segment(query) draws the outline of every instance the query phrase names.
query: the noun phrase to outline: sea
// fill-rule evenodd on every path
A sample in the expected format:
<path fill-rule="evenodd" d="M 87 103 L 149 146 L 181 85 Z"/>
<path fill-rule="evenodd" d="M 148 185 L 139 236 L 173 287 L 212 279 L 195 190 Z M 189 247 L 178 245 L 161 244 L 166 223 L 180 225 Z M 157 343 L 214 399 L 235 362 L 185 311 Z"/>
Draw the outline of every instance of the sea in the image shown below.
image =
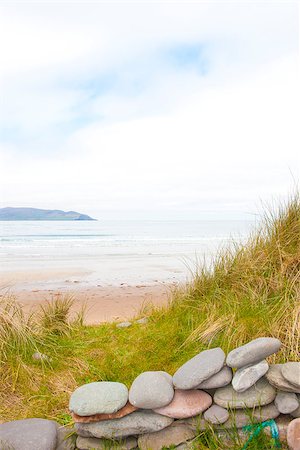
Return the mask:
<path fill-rule="evenodd" d="M 0 222 L 0 276 L 5 281 L 7 274 L 23 274 L 22 278 L 15 278 L 32 289 L 32 280 L 41 285 L 60 282 L 77 283 L 83 287 L 87 285 L 110 286 L 184 282 L 188 280 L 203 263 L 210 264 L 217 252 L 237 241 L 244 242 L 256 224 L 251 220 L 181 220 L 165 221 L 143 220 L 134 221 L 124 220 L 100 220 L 98 221 L 14 221 Z M 33 278 L 27 274 L 37 274 Z"/>

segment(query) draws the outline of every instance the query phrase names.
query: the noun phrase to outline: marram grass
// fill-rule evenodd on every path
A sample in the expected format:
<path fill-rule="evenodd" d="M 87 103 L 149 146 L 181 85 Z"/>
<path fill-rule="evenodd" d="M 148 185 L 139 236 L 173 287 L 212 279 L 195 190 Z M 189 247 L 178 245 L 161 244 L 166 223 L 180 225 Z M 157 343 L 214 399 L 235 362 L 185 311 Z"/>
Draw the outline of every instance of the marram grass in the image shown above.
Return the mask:
<path fill-rule="evenodd" d="M 72 304 L 71 300 L 47 303 L 38 314 L 25 317 L 19 305 L 10 296 L 4 296 L 0 303 L 0 420 L 9 420 L 28 417 L 44 417 L 58 420 L 67 424 L 70 420 L 67 407 L 70 394 L 79 384 L 100 380 L 120 381 L 129 385 L 140 372 L 147 370 L 165 370 L 172 373 L 189 358 L 204 349 L 221 346 L 226 352 L 259 336 L 276 336 L 283 342 L 282 351 L 268 359 L 272 362 L 283 362 L 289 360 L 299 360 L 300 342 L 300 197 L 296 195 L 275 212 L 267 212 L 259 229 L 255 230 L 246 244 L 236 244 L 218 254 L 210 267 L 199 267 L 191 282 L 170 292 L 170 302 L 168 306 L 160 309 L 147 308 L 146 313 L 150 319 L 147 325 L 136 324 L 126 329 L 119 329 L 113 324 L 94 326 L 84 326 L 81 317 L 71 323 L 68 318 Z M 202 433 L 195 442 L 195 448 L 202 449 L 222 448 L 216 437 Z M 45 353 L 51 358 L 50 362 L 33 361 L 32 354 L 36 351 Z M 270 440 L 265 444 L 254 441 L 249 449 L 273 448 Z"/>

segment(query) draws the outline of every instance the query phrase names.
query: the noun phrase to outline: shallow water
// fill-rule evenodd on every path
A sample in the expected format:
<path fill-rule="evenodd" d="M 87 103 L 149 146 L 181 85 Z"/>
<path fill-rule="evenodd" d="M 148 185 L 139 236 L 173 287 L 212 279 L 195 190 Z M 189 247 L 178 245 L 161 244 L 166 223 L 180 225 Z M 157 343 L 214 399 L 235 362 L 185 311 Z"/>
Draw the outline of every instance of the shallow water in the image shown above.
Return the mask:
<path fill-rule="evenodd" d="M 109 285 L 130 284 L 181 281 L 186 280 L 197 263 L 202 263 L 204 256 L 208 262 L 219 248 L 230 244 L 233 240 L 245 240 L 254 225 L 253 221 L 189 221 L 105 221 L 74 221 L 70 222 L 28 221 L 0 222 L 0 275 L 10 272 L 25 272 L 40 273 L 48 271 L 70 273 L 72 279 L 83 283 Z"/>

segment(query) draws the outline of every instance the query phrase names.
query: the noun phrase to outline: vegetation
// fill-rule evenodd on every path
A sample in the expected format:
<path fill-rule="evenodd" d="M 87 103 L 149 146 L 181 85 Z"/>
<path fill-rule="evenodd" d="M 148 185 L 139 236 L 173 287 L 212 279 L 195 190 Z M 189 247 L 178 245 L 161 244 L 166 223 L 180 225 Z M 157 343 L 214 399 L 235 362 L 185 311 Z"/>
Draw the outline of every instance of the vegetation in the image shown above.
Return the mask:
<path fill-rule="evenodd" d="M 271 363 L 298 359 L 300 338 L 300 201 L 297 195 L 275 213 L 267 213 L 259 230 L 255 231 L 246 244 L 236 244 L 218 254 L 210 267 L 200 267 L 192 282 L 171 292 L 168 308 L 141 310 L 141 316 L 147 315 L 150 319 L 147 325 L 136 324 L 126 329 L 117 329 L 114 323 L 97 326 L 83 326 L 82 316 L 69 323 L 68 317 L 72 304 L 71 299 L 52 301 L 42 308 L 39 314 L 25 317 L 20 306 L 9 296 L 3 296 L 0 305 L 0 374 L 2 382 L 0 386 L 0 417 L 6 420 L 28 417 L 41 417 L 52 418 L 66 424 L 71 420 L 67 407 L 70 394 L 79 384 L 99 380 L 121 381 L 129 385 L 140 372 L 146 370 L 165 370 L 172 373 L 189 358 L 203 349 L 220 346 L 227 352 L 239 345 L 259 336 L 277 336 L 283 343 L 281 352 L 270 358 Z M 204 433 L 197 439 L 197 448 L 221 448 L 216 440 Z M 31 356 L 36 351 L 47 354 L 50 359 L 34 361 Z M 255 440 L 249 448 L 273 448 L 270 441 L 263 445 Z"/>

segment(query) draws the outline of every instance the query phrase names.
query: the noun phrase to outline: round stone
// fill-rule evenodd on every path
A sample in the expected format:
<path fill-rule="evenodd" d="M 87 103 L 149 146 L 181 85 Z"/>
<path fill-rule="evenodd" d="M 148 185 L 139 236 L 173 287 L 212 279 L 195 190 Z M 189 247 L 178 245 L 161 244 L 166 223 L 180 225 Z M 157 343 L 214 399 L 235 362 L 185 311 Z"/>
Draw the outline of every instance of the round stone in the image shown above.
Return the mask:
<path fill-rule="evenodd" d="M 227 429 L 236 428 L 238 429 L 250 424 L 262 422 L 273 419 L 277 418 L 280 414 L 274 403 L 264 406 L 260 406 L 247 410 L 241 409 L 229 411 L 229 419 L 220 426 L 221 429 Z M 217 423 L 214 427 L 218 427 Z"/>
<path fill-rule="evenodd" d="M 125 406 L 128 400 L 128 389 L 124 384 L 116 382 L 95 382 L 86 384 L 76 389 L 71 396 L 69 406 L 70 411 L 80 416 L 89 416 L 97 414 L 110 414 L 119 410 Z"/>
<path fill-rule="evenodd" d="M 281 343 L 278 339 L 269 337 L 263 337 L 253 340 L 246 344 L 231 351 L 228 355 L 226 360 L 226 364 L 230 367 L 240 368 L 246 366 L 251 365 L 255 363 L 264 359 L 272 354 L 277 352 L 281 348 Z"/>
<path fill-rule="evenodd" d="M 296 393 L 300 393 L 300 388 L 298 388 L 287 381 L 283 376 L 281 371 L 283 364 L 272 364 L 274 365 L 270 365 L 268 372 L 266 373 L 266 377 L 271 385 L 272 385 L 281 391 Z"/>
<path fill-rule="evenodd" d="M 57 441 L 57 424 L 53 421 L 42 419 L 26 419 L 24 420 L 17 420 L 0 424 L 0 437 L 1 449 L 6 450 L 14 449 L 15 450 L 55 450 Z"/>
<path fill-rule="evenodd" d="M 235 391 L 239 392 L 243 392 L 248 389 L 256 383 L 259 379 L 265 375 L 268 370 L 269 366 L 266 360 L 264 360 L 256 364 L 251 365 L 238 369 L 234 375 L 232 381 L 232 385 Z"/>
<path fill-rule="evenodd" d="M 300 389 L 300 362 L 290 362 L 283 364 L 281 367 L 281 372 L 284 378 L 290 383 Z"/>
<path fill-rule="evenodd" d="M 243 392 L 236 392 L 231 385 L 226 386 L 222 388 L 217 389 L 214 396 L 214 401 L 216 404 L 225 408 L 233 408 L 237 409 L 244 408 L 251 408 L 257 406 L 261 406 L 266 405 L 272 402 L 275 398 L 276 394 L 276 390 L 268 383 L 266 379 L 262 378 L 254 385 L 245 391 Z"/>
<path fill-rule="evenodd" d="M 180 419 L 192 417 L 206 410 L 212 403 L 212 397 L 204 391 L 198 390 L 184 390 L 176 389 L 174 397 L 171 403 L 166 406 L 161 408 L 155 409 L 155 413 L 156 412 L 162 415 L 177 419 Z"/>
<path fill-rule="evenodd" d="M 221 407 L 215 404 L 214 403 L 204 414 L 204 419 L 211 423 L 212 424 L 222 424 L 228 420 L 229 416 L 227 409 Z"/>
<path fill-rule="evenodd" d="M 300 406 L 297 409 L 292 412 L 291 413 L 292 416 L 296 418 L 300 418 Z M 300 396 L 298 393 L 297 397 L 299 404 L 300 405 Z"/>
<path fill-rule="evenodd" d="M 298 418 L 291 421 L 288 426 L 287 433 L 287 439 L 288 445 L 290 450 L 300 450 L 300 418 Z"/>
<path fill-rule="evenodd" d="M 177 389 L 184 389 L 186 390 L 196 388 L 199 384 L 211 377 L 222 369 L 225 359 L 225 354 L 221 348 L 213 348 L 215 349 L 206 350 L 200 353 L 187 362 L 177 370 L 173 377 L 173 381 L 174 385 Z"/>
<path fill-rule="evenodd" d="M 214 375 L 209 378 L 196 387 L 196 389 L 216 389 L 220 387 L 223 387 L 229 384 L 232 380 L 232 369 L 227 366 L 224 366 L 221 370 Z"/>
<path fill-rule="evenodd" d="M 275 398 L 274 402 L 280 413 L 285 414 L 289 414 L 296 410 L 299 406 L 299 402 L 296 394 L 295 393 L 285 392 L 278 392 Z"/>
<path fill-rule="evenodd" d="M 159 371 L 142 372 L 133 382 L 129 392 L 129 400 L 131 404 L 138 408 L 147 409 L 156 409 L 168 405 L 172 400 L 174 396 L 174 389 L 172 383 L 172 377 L 165 372 Z"/>
<path fill-rule="evenodd" d="M 117 439 L 127 437 L 129 436 L 155 432 L 165 428 L 173 423 L 173 419 L 158 414 L 151 411 L 136 411 L 131 414 L 119 419 L 110 420 L 86 424 L 82 423 L 76 423 L 75 428 L 78 435 L 85 437 L 92 437 L 112 439 Z"/>
<path fill-rule="evenodd" d="M 195 434 L 188 425 L 184 424 L 177 424 L 175 421 L 172 425 L 160 431 L 153 433 L 144 434 L 138 438 L 138 448 L 141 450 L 160 450 L 164 448 L 168 448 L 194 438 Z"/>

